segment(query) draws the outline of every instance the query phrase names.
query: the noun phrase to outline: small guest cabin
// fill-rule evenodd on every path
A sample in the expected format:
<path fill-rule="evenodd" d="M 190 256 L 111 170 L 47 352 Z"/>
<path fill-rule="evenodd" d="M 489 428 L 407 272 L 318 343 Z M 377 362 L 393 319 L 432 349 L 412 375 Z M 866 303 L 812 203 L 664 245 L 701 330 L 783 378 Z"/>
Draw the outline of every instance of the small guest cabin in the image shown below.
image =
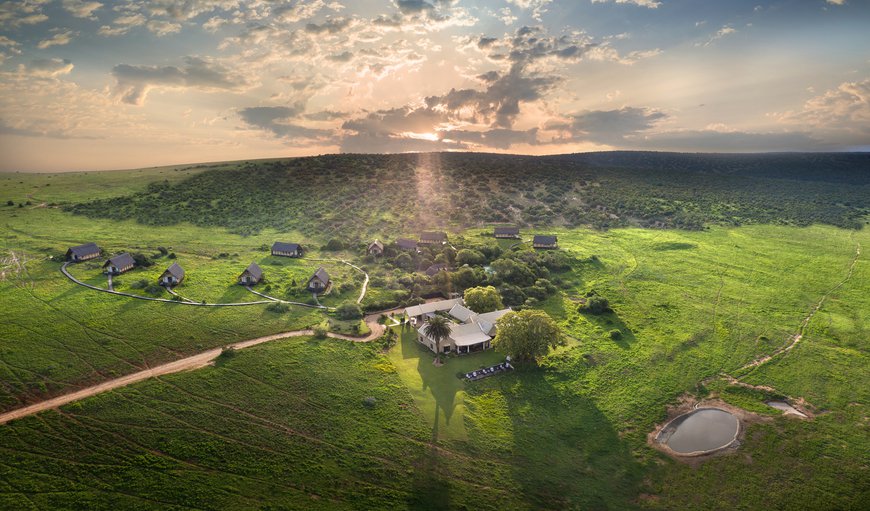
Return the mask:
<path fill-rule="evenodd" d="M 111 258 L 106 261 L 103 266 L 107 274 L 117 275 L 133 269 L 135 266 L 135 262 L 132 256 L 128 253 L 122 253 Z"/>
<path fill-rule="evenodd" d="M 252 285 L 259 283 L 262 279 L 263 275 L 263 271 L 257 264 L 252 262 L 246 269 L 238 278 L 239 284 L 247 286 Z"/>
<path fill-rule="evenodd" d="M 158 283 L 163 286 L 170 287 L 175 286 L 181 283 L 185 276 L 185 272 L 177 262 L 174 262 L 171 266 L 164 271 L 159 278 Z"/>
<path fill-rule="evenodd" d="M 89 260 L 100 256 L 101 250 L 94 242 L 85 244 L 69 248 L 66 254 L 66 261 L 76 262 Z"/>
<path fill-rule="evenodd" d="M 320 292 L 326 290 L 330 283 L 330 276 L 323 267 L 320 267 L 308 281 L 308 286 L 309 290 L 316 292 Z"/>
<path fill-rule="evenodd" d="M 290 257 L 298 258 L 303 256 L 303 247 L 300 245 L 295 243 L 275 242 L 271 248 L 271 255 L 275 256 Z"/>
<path fill-rule="evenodd" d="M 427 245 L 432 244 L 443 244 L 447 243 L 448 238 L 446 233 L 441 231 L 436 232 L 424 232 L 421 234 L 419 243 Z"/>
<path fill-rule="evenodd" d="M 557 236 L 553 235 L 535 235 L 533 239 L 533 248 L 538 249 L 557 249 Z"/>
<path fill-rule="evenodd" d="M 411 239 L 404 238 L 400 238 L 396 240 L 396 244 L 399 249 L 409 251 L 418 251 L 417 245 L 418 245 L 416 241 Z"/>
<path fill-rule="evenodd" d="M 520 238 L 520 231 L 518 227 L 514 226 L 504 226 L 500 227 L 494 227 L 494 237 L 498 239 L 516 239 Z"/>
<path fill-rule="evenodd" d="M 368 247 L 367 250 L 368 254 L 375 256 L 379 256 L 383 255 L 384 247 L 383 243 L 378 240 L 374 240 Z"/>

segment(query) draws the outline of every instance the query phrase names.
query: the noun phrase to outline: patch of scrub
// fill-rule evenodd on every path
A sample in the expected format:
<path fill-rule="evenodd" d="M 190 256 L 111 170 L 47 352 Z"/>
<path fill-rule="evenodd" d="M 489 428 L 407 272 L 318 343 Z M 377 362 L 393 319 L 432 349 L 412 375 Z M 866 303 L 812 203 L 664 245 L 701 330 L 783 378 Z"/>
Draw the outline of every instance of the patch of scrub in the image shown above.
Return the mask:
<path fill-rule="evenodd" d="M 771 407 L 783 412 L 783 415 L 794 415 L 804 419 L 808 418 L 806 414 L 800 411 L 788 403 L 783 401 L 770 401 L 765 404 Z"/>
<path fill-rule="evenodd" d="M 658 435 L 657 440 L 675 453 L 684 456 L 690 456 L 706 454 L 728 447 L 736 440 L 740 430 L 740 420 L 730 412 L 716 408 L 700 408 L 679 416 L 666 425 Z"/>

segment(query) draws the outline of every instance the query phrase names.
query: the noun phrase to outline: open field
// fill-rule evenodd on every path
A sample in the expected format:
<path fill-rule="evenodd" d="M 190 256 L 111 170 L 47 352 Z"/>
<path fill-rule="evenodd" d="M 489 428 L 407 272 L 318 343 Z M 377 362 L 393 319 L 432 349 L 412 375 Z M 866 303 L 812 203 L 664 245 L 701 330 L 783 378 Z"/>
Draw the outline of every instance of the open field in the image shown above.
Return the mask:
<path fill-rule="evenodd" d="M 568 509 L 855 508 L 870 499 L 868 408 L 870 309 L 869 232 L 817 225 L 801 227 L 758 224 L 739 227 L 714 226 L 700 231 L 540 227 L 559 236 L 560 251 L 570 256 L 571 269 L 551 273 L 558 292 L 534 305 L 551 314 L 570 337 L 568 343 L 532 367 L 465 384 L 455 374 L 503 359 L 498 351 L 450 359 L 439 369 L 406 329 L 399 343 L 383 353 L 378 345 L 295 337 L 220 358 L 216 366 L 148 381 L 0 426 L 0 508 L 193 509 L 260 508 Z M 258 289 L 285 300 L 311 298 L 299 289 L 321 263 L 344 288 L 322 298 L 330 306 L 357 299 L 363 276 L 344 264 L 313 259 L 362 259 L 357 247 L 330 253 L 320 248 L 328 238 L 309 237 L 317 222 L 282 234 L 267 227 L 243 237 L 222 226 L 171 225 L 149 226 L 131 221 L 72 215 L 54 207 L 0 207 L 2 277 L 0 284 L 0 409 L 4 410 L 231 342 L 324 323 L 323 312 L 293 307 L 280 314 L 261 306 L 219 309 L 144 302 L 87 290 L 62 277 L 58 257 L 69 245 L 95 240 L 109 253 L 131 250 L 151 256 L 164 246 L 188 272 L 179 294 L 210 302 L 260 299 L 232 281 L 251 260 L 261 263 L 268 280 Z M 685 394 L 716 397 L 759 414 L 739 449 L 691 467 L 673 460 L 646 445 L 646 434 L 666 417 L 666 408 Z M 46 188 L 58 202 L 132 194 L 148 183 L 105 172 L 110 184 L 88 196 L 97 174 L 71 175 L 40 189 L 44 176 L 22 176 L 15 194 Z M 369 301 L 400 294 L 376 283 L 407 278 L 406 272 L 366 261 L 374 276 Z M 762 403 L 770 395 L 802 400 L 815 417 L 807 421 L 789 418 Z M 301 241 L 312 249 L 303 260 L 270 257 L 266 248 L 276 239 Z M 826 298 L 794 348 L 750 371 L 738 369 L 787 345 L 822 298 Z M 171 261 L 164 255 L 151 267 L 120 276 L 118 288 L 130 292 L 138 279 L 154 280 Z M 578 311 L 579 304 L 592 289 L 609 300 L 613 311 L 600 316 Z M 484 230 L 471 229 L 451 238 L 458 244 L 495 244 Z M 70 270 L 91 284 L 105 285 L 106 278 L 87 262 Z M 773 390 L 758 391 L 729 386 L 725 374 Z"/>

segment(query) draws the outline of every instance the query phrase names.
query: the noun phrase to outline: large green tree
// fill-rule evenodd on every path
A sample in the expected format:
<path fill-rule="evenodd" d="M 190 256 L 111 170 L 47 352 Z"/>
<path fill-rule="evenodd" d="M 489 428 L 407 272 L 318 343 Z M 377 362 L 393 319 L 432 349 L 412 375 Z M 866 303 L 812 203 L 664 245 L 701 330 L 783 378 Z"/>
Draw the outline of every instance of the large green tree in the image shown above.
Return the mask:
<path fill-rule="evenodd" d="M 497 289 L 492 286 L 467 288 L 464 293 L 464 300 L 467 307 L 473 311 L 479 313 L 483 313 L 490 312 L 504 308 L 501 297 Z"/>
<path fill-rule="evenodd" d="M 523 310 L 523 311 L 507 313 L 496 322 L 497 334 L 493 341 L 494 346 L 507 353 L 516 361 L 532 361 L 548 353 L 550 349 L 554 348 L 564 343 L 562 332 L 549 315 L 544 312 L 536 310 Z"/>
<path fill-rule="evenodd" d="M 435 342 L 436 348 L 436 356 L 435 363 L 440 365 L 441 346 L 441 342 L 449 337 L 451 331 L 449 322 L 445 317 L 436 315 L 426 319 L 426 335 Z"/>

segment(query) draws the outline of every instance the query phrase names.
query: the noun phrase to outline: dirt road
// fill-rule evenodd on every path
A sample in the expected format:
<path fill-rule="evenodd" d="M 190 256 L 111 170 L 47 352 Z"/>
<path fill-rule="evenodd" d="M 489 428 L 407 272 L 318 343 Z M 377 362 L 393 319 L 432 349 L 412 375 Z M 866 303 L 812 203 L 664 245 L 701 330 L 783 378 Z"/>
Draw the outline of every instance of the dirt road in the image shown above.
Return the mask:
<path fill-rule="evenodd" d="M 130 374 L 70 393 L 53 398 L 18 409 L 0 414 L 0 424 L 61 406 L 151 378 L 179 372 L 202 368 L 213 362 L 221 353 L 224 348 L 242 349 L 272 341 L 293 337 L 313 335 L 313 330 L 308 329 L 281 333 L 247 340 L 210 350 L 188 357 Z M 377 323 L 378 314 L 366 317 L 367 324 L 371 330 L 370 334 L 364 337 L 354 337 L 338 334 L 328 333 L 327 337 L 356 342 L 368 342 L 375 339 L 384 333 L 384 327 Z"/>

